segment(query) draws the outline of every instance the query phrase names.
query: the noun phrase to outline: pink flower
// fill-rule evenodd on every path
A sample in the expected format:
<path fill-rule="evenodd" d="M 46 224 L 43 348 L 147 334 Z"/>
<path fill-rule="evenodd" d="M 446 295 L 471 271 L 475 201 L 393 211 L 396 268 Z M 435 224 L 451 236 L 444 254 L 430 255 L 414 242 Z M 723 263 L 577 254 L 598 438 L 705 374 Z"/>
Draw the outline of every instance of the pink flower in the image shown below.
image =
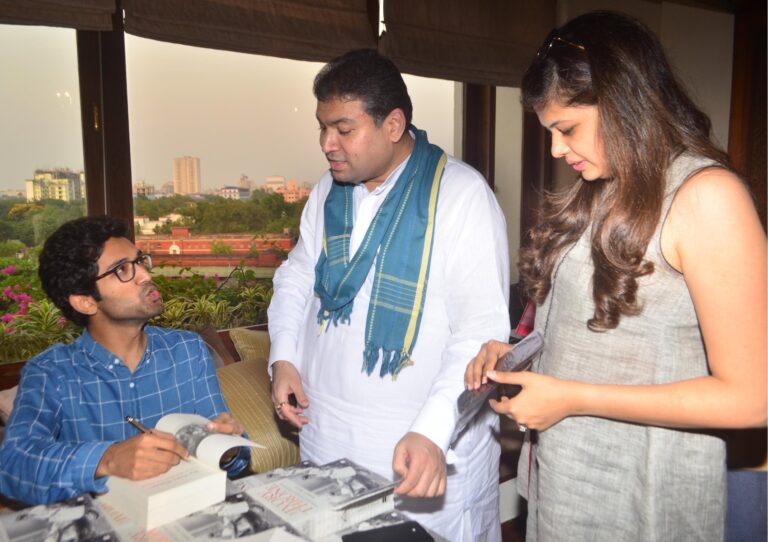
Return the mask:
<path fill-rule="evenodd" d="M 10 286 L 7 286 L 3 291 L 3 295 L 9 298 L 13 295 L 13 292 Z"/>
<path fill-rule="evenodd" d="M 7 313 L 0 317 L 0 320 L 5 323 L 7 324 L 8 323 L 14 319 L 15 315 L 8 313 Z"/>
<path fill-rule="evenodd" d="M 10 265 L 0 270 L 0 274 L 1 273 L 8 275 L 14 274 L 16 272 L 16 268 L 14 265 Z"/>

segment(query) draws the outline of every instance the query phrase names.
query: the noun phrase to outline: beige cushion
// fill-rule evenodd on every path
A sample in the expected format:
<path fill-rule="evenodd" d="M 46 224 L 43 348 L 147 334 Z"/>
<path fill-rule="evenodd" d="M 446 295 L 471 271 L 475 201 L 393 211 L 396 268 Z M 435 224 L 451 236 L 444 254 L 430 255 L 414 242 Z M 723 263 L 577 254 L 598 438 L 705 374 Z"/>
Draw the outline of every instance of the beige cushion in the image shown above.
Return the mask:
<path fill-rule="evenodd" d="M 268 360 L 270 348 L 270 341 L 268 332 L 263 330 L 254 330 L 242 328 L 234 328 L 229 330 L 229 335 L 241 360 L 247 361 L 260 360 Z"/>
<path fill-rule="evenodd" d="M 267 371 L 267 360 L 269 349 L 269 339 L 267 331 L 232 329 L 230 335 L 242 361 L 219 368 L 217 372 L 222 392 L 233 416 L 244 426 L 250 438 L 266 448 L 251 450 L 251 469 L 255 472 L 262 472 L 299 462 L 298 434 L 291 425 L 277 418 L 271 399 L 271 385 Z"/>

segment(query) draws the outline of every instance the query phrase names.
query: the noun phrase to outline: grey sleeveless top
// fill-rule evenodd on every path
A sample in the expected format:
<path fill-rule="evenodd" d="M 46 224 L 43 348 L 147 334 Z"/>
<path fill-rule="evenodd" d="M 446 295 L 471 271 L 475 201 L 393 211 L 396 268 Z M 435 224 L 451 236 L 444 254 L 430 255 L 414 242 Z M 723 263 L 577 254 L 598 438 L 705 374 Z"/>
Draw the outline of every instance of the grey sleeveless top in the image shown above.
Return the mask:
<path fill-rule="evenodd" d="M 521 453 L 517 482 L 521 494 L 529 500 L 527 541 L 664 541 L 723 540 L 725 519 L 725 451 L 722 439 L 700 432 L 646 426 L 592 417 L 569 417 L 540 434 L 532 449 L 527 441 Z M 535 327 L 545 332 L 545 349 L 533 370 L 563 379 L 602 384 L 661 384 L 708 375 L 706 355 L 692 300 L 682 275 L 670 266 L 661 255 L 660 232 L 677 189 L 694 172 L 712 164 L 709 160 L 682 155 L 674 161 L 667 174 L 667 188 L 660 221 L 646 251 L 646 259 L 654 263 L 654 273 L 639 280 L 638 294 L 644 310 L 638 316 L 623 316 L 617 328 L 604 332 L 590 332 L 585 324 L 593 315 L 592 285 L 593 265 L 590 254 L 589 230 L 573 245 L 566 249 L 555 269 L 551 291 L 537 311 Z"/>

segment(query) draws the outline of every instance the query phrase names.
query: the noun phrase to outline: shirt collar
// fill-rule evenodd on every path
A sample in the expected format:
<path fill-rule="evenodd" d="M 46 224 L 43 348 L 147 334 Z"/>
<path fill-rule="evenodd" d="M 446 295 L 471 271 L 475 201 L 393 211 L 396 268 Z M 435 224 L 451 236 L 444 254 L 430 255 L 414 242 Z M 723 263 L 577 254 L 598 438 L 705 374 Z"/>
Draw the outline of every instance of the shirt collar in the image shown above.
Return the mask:
<path fill-rule="evenodd" d="M 101 365 L 106 366 L 114 364 L 115 360 L 123 361 L 105 347 L 95 340 L 85 328 L 81 336 L 75 342 L 76 348 L 84 352 L 84 357 L 91 365 Z M 147 356 L 147 353 L 151 351 L 151 344 L 153 335 L 150 330 L 150 326 L 145 326 L 144 330 L 147 336 L 147 343 L 144 355 L 142 359 Z"/>

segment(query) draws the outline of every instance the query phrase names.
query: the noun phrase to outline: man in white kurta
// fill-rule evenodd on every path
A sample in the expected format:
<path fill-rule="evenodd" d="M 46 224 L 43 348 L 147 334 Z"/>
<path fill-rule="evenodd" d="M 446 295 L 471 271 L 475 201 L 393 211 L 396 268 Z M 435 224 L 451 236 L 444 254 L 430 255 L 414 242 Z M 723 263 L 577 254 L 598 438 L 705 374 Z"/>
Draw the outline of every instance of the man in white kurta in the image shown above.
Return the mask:
<path fill-rule="evenodd" d="M 409 365 L 395 377 L 379 375 L 378 366 L 370 376 L 362 370 L 366 319 L 373 283 L 375 263 L 355 298 L 349 323 L 317 325 L 320 300 L 314 291 L 316 264 L 323 248 L 324 205 L 334 179 L 343 178 L 347 165 L 336 162 L 354 162 L 349 145 L 344 154 L 330 138 L 343 136 L 322 129 L 335 124 L 324 103 L 319 101 L 318 115 L 321 125 L 321 145 L 332 166 L 311 192 L 302 216 L 300 239 L 274 277 L 274 293 L 269 310 L 269 328 L 272 344 L 269 364 L 290 362 L 301 379 L 294 392 L 301 399 L 298 410 L 283 404 L 286 396 L 272 390 L 278 412 L 295 423 L 299 414 L 301 457 L 321 464 L 345 457 L 394 480 L 401 476 L 393 471 L 393 454 L 405 434 L 419 433 L 437 447 L 448 464 L 445 495 L 429 498 L 401 497 L 398 508 L 448 540 L 500 540 L 498 512 L 498 418 L 487 408 L 450 449 L 456 418 L 456 398 L 464 390 L 463 377 L 466 365 L 487 339 L 507 340 L 510 332 L 507 302 L 509 289 L 507 240 L 504 217 L 487 183 L 479 173 L 461 161 L 448 156 L 437 203 L 434 239 L 422 320 Z M 410 156 L 405 154 L 378 183 L 355 183 L 353 225 L 350 241 L 350 257 L 355 254 L 380 206 L 396 183 Z M 413 133 L 404 132 L 405 144 L 411 143 Z M 285 389 L 275 380 L 274 389 Z M 349 106 L 348 100 L 333 107 Z"/>

